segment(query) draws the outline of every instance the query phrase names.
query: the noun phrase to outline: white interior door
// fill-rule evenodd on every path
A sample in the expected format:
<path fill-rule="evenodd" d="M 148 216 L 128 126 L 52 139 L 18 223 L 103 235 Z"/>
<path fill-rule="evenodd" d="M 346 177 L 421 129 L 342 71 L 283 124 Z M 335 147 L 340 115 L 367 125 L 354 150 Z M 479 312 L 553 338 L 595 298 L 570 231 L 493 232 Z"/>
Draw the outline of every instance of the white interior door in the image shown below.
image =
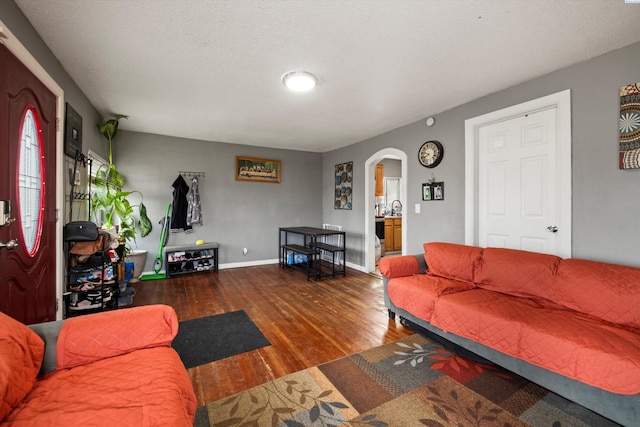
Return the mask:
<path fill-rule="evenodd" d="M 551 108 L 480 127 L 479 132 L 478 158 L 479 192 L 479 245 L 485 247 L 501 247 L 556 254 L 557 250 L 558 223 L 556 157 L 556 119 L 557 109 Z"/>
<path fill-rule="evenodd" d="M 571 226 L 572 211 L 571 200 L 571 109 L 570 90 L 560 92 L 470 119 L 465 121 L 465 243 L 470 245 L 512 248 L 554 254 L 566 258 L 571 256 L 572 231 Z"/>

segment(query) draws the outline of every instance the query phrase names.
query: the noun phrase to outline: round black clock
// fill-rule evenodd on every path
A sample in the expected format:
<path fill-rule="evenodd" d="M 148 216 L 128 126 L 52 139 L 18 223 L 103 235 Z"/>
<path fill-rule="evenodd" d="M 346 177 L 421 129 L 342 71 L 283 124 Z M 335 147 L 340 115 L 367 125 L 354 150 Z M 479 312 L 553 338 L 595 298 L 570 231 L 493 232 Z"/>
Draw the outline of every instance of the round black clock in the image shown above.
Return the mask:
<path fill-rule="evenodd" d="M 424 143 L 420 148 L 418 155 L 418 159 L 421 164 L 426 167 L 431 168 L 435 167 L 441 162 L 443 157 L 444 151 L 442 144 L 438 141 L 432 140 Z"/>

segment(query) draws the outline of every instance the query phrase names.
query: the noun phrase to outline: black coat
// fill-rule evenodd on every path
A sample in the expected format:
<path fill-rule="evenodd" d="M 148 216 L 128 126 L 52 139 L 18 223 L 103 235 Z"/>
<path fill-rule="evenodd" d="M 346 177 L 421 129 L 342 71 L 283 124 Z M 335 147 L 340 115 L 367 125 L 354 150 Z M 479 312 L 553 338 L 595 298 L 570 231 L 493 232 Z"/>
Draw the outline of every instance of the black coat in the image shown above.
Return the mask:
<path fill-rule="evenodd" d="M 180 174 L 172 184 L 173 190 L 173 201 L 171 217 L 171 231 L 174 232 L 180 231 L 191 232 L 193 227 L 187 224 L 187 210 L 188 206 L 187 197 L 189 186 Z"/>

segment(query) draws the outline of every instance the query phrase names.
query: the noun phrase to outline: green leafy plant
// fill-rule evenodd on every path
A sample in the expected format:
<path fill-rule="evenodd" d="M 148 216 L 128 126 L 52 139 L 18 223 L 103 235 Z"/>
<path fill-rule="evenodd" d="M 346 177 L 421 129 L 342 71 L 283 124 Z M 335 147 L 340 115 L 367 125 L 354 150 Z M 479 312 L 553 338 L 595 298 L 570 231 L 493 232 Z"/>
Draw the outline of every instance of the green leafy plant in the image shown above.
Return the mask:
<path fill-rule="evenodd" d="M 128 118 L 128 116 L 118 114 L 96 126 L 108 141 L 108 156 L 109 164 L 101 165 L 97 171 L 94 180 L 94 189 L 91 199 L 91 210 L 93 219 L 97 223 L 102 223 L 104 228 L 109 229 L 114 226 L 117 218 L 118 232 L 120 239 L 126 243 L 126 252 L 131 251 L 130 243 L 136 241 L 137 225 L 140 229 L 142 238 L 146 236 L 152 231 L 152 225 L 146 213 L 146 208 L 142 202 L 143 196 L 140 191 L 122 191 L 125 184 L 123 176 L 118 172 L 113 160 L 112 145 L 118 129 L 119 120 Z M 132 204 L 127 197 L 133 194 L 139 194 L 141 202 L 137 205 Z M 138 207 L 139 223 L 136 223 L 134 207 Z"/>

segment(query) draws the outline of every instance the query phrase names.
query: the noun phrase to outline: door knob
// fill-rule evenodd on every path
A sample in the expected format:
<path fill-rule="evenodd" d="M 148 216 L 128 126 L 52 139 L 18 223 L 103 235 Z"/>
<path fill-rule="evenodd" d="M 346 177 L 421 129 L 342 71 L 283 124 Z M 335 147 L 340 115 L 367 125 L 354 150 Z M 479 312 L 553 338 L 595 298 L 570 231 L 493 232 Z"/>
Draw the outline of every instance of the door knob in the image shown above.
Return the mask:
<path fill-rule="evenodd" d="M 552 233 L 556 233 L 558 231 L 558 227 L 556 226 L 549 226 L 548 225 L 547 230 Z"/>
<path fill-rule="evenodd" d="M 6 243 L 0 241 L 0 250 L 4 248 L 9 249 L 7 250 L 12 250 L 19 245 L 18 244 L 18 243 L 14 238 Z"/>

